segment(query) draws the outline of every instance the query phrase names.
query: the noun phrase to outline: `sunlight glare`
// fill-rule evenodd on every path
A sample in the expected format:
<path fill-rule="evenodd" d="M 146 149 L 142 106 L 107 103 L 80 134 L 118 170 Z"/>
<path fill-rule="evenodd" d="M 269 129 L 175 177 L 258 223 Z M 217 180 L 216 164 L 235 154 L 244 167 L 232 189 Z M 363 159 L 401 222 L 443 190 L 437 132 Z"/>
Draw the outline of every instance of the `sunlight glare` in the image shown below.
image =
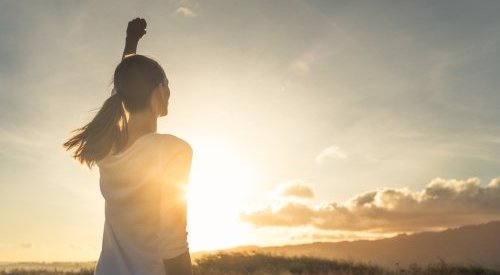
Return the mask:
<path fill-rule="evenodd" d="M 242 154 L 225 143 L 218 141 L 193 142 L 194 152 L 190 180 L 187 190 L 188 208 L 188 239 L 191 251 L 210 250 L 224 248 L 237 245 L 243 242 L 248 238 L 251 226 L 240 223 L 238 219 L 240 211 L 244 208 L 249 193 L 252 189 L 252 185 L 256 180 L 256 174 L 252 169 L 253 167 L 242 158 Z"/>

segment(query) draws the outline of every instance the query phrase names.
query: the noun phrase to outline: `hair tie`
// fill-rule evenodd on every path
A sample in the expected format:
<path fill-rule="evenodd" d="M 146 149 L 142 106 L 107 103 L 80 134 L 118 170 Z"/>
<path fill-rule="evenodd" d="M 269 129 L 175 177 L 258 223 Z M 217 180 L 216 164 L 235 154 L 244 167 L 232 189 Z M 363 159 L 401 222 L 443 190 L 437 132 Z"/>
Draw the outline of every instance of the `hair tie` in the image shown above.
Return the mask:
<path fill-rule="evenodd" d="M 116 89 L 112 89 L 111 97 L 112 96 L 114 96 L 120 98 L 122 101 L 123 99 L 123 98 L 121 94 L 119 93 L 118 92 Z"/>

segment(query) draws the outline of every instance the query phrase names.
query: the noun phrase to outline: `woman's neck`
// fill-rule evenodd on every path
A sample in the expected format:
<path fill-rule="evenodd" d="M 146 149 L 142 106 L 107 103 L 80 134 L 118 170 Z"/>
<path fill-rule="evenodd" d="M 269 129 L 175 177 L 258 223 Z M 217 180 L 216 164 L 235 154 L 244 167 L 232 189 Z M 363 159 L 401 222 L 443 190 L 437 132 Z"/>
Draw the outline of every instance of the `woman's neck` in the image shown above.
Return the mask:
<path fill-rule="evenodd" d="M 129 115 L 128 124 L 127 122 L 129 140 L 134 140 L 142 135 L 152 133 L 156 133 L 157 129 L 157 118 L 150 112 L 137 112 L 135 113 L 130 113 Z"/>

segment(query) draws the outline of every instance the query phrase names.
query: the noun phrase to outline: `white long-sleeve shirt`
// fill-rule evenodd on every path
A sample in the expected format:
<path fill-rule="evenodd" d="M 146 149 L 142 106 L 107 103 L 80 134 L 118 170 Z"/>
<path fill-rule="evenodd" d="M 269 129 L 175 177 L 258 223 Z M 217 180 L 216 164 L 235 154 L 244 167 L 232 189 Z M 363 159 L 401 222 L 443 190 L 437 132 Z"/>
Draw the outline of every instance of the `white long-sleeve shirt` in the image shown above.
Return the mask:
<path fill-rule="evenodd" d="M 165 275 L 162 259 L 169 259 L 189 251 L 187 239 L 187 215 L 186 192 L 191 167 L 192 153 L 192 148 L 187 142 L 173 135 L 167 134 L 150 133 L 140 137 L 126 150 L 116 155 L 109 155 L 105 158 L 97 162 L 100 173 L 100 187 L 101 193 L 105 200 L 105 217 L 102 248 L 95 270 L 95 275 Z"/>

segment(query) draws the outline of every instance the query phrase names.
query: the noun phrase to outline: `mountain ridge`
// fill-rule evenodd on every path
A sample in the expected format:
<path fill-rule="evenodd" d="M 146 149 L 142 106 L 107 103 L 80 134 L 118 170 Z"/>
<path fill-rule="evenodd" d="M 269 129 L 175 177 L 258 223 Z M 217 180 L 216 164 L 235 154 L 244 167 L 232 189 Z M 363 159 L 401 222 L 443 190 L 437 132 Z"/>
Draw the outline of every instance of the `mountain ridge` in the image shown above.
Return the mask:
<path fill-rule="evenodd" d="M 392 237 L 374 240 L 361 240 L 330 242 L 317 242 L 277 246 L 266 246 L 248 245 L 208 252 L 193 252 L 193 259 L 207 253 L 222 252 L 240 252 L 247 251 L 264 252 L 277 255 L 290 256 L 310 256 L 329 259 L 342 259 L 368 263 L 373 263 L 392 268 L 396 265 L 405 266 L 415 263 L 422 265 L 438 262 L 479 265 L 485 267 L 500 270 L 500 219 L 480 224 L 472 224 L 450 228 L 440 231 L 428 231 L 409 234 L 401 234 Z"/>

